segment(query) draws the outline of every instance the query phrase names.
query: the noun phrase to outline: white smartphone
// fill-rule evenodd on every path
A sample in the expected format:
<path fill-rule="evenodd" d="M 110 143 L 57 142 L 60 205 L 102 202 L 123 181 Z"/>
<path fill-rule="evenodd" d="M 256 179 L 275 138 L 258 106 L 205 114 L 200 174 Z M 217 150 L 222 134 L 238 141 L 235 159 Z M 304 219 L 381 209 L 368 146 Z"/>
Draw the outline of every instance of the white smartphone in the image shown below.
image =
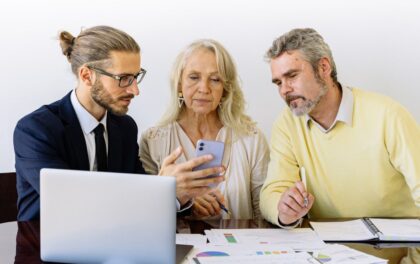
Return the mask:
<path fill-rule="evenodd" d="M 196 148 L 196 157 L 202 156 L 205 155 L 210 154 L 214 157 L 213 158 L 212 160 L 206 163 L 200 165 L 194 168 L 193 170 L 200 170 L 208 168 L 216 167 L 220 167 L 222 164 L 224 149 L 224 143 L 219 141 L 215 141 L 199 139 L 197 143 Z M 209 175 L 205 178 L 218 176 L 218 174 L 211 174 L 213 175 Z"/>

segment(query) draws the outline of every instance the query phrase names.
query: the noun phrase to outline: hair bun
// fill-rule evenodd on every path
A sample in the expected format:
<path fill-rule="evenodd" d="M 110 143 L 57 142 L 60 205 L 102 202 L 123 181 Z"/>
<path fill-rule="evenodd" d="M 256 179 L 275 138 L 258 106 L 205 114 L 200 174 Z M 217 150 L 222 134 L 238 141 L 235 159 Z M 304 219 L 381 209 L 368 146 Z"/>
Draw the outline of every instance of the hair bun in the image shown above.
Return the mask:
<path fill-rule="evenodd" d="M 69 61 L 70 59 L 70 57 L 73 50 L 73 48 L 75 41 L 76 38 L 68 32 L 66 31 L 62 31 L 61 33 L 60 31 L 59 38 L 60 44 L 62 51 L 63 55 L 65 55 L 66 56 Z"/>

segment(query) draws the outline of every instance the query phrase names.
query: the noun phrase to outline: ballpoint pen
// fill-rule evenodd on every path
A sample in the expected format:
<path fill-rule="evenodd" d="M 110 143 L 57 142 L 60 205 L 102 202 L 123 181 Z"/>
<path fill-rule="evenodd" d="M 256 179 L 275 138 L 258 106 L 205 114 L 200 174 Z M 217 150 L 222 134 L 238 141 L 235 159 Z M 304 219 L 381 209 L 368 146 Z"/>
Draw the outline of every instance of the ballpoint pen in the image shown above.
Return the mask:
<path fill-rule="evenodd" d="M 211 194 L 216 200 L 218 203 L 220 208 L 224 211 L 229 215 L 231 215 L 229 211 L 224 205 L 224 204 L 220 202 L 217 198 L 215 194 Z"/>
<path fill-rule="evenodd" d="M 301 179 L 306 191 L 307 191 L 306 173 L 305 168 L 303 166 L 300 169 L 300 175 Z M 307 207 L 309 202 L 307 196 L 305 196 L 304 199 L 304 206 Z"/>
<path fill-rule="evenodd" d="M 218 205 L 219 203 L 220 208 L 228 214 L 230 215 L 230 213 L 228 209 L 218 200 L 217 199 Z"/>

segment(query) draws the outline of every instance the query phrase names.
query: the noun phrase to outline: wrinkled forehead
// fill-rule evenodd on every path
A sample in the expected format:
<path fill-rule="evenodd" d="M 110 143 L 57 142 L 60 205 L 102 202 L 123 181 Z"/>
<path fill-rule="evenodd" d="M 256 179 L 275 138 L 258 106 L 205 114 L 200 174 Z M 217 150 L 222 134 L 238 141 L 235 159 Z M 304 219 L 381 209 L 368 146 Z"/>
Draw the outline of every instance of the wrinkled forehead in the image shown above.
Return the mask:
<path fill-rule="evenodd" d="M 304 58 L 304 57 L 301 52 L 297 50 L 292 50 L 294 51 L 287 51 L 282 53 L 278 56 L 272 59 L 271 58 L 270 65 L 273 76 L 275 72 L 277 77 L 280 77 L 292 69 L 301 69 L 304 65 L 308 63 Z"/>

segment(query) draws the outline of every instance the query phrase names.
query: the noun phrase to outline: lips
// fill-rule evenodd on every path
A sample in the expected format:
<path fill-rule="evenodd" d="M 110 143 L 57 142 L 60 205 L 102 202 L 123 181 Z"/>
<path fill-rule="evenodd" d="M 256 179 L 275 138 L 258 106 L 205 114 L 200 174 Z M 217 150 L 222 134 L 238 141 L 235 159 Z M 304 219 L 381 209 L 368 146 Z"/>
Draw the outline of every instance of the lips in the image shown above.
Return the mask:
<path fill-rule="evenodd" d="M 193 101 L 200 103 L 210 103 L 211 101 L 212 100 L 200 99 L 193 99 Z"/>
<path fill-rule="evenodd" d="M 130 104 L 131 100 L 120 100 L 120 101 L 123 105 L 128 106 Z"/>
<path fill-rule="evenodd" d="M 289 104 L 292 104 L 297 102 L 297 100 L 301 99 L 299 98 L 295 99 L 294 99 L 289 102 Z"/>
<path fill-rule="evenodd" d="M 295 96 L 290 95 L 286 96 L 286 101 L 288 105 L 292 104 L 296 104 L 298 99 L 302 99 L 304 102 L 305 98 L 302 96 Z"/>
<path fill-rule="evenodd" d="M 123 97 L 119 98 L 119 101 L 126 105 L 129 105 L 133 96 L 125 96 L 127 97 Z"/>

